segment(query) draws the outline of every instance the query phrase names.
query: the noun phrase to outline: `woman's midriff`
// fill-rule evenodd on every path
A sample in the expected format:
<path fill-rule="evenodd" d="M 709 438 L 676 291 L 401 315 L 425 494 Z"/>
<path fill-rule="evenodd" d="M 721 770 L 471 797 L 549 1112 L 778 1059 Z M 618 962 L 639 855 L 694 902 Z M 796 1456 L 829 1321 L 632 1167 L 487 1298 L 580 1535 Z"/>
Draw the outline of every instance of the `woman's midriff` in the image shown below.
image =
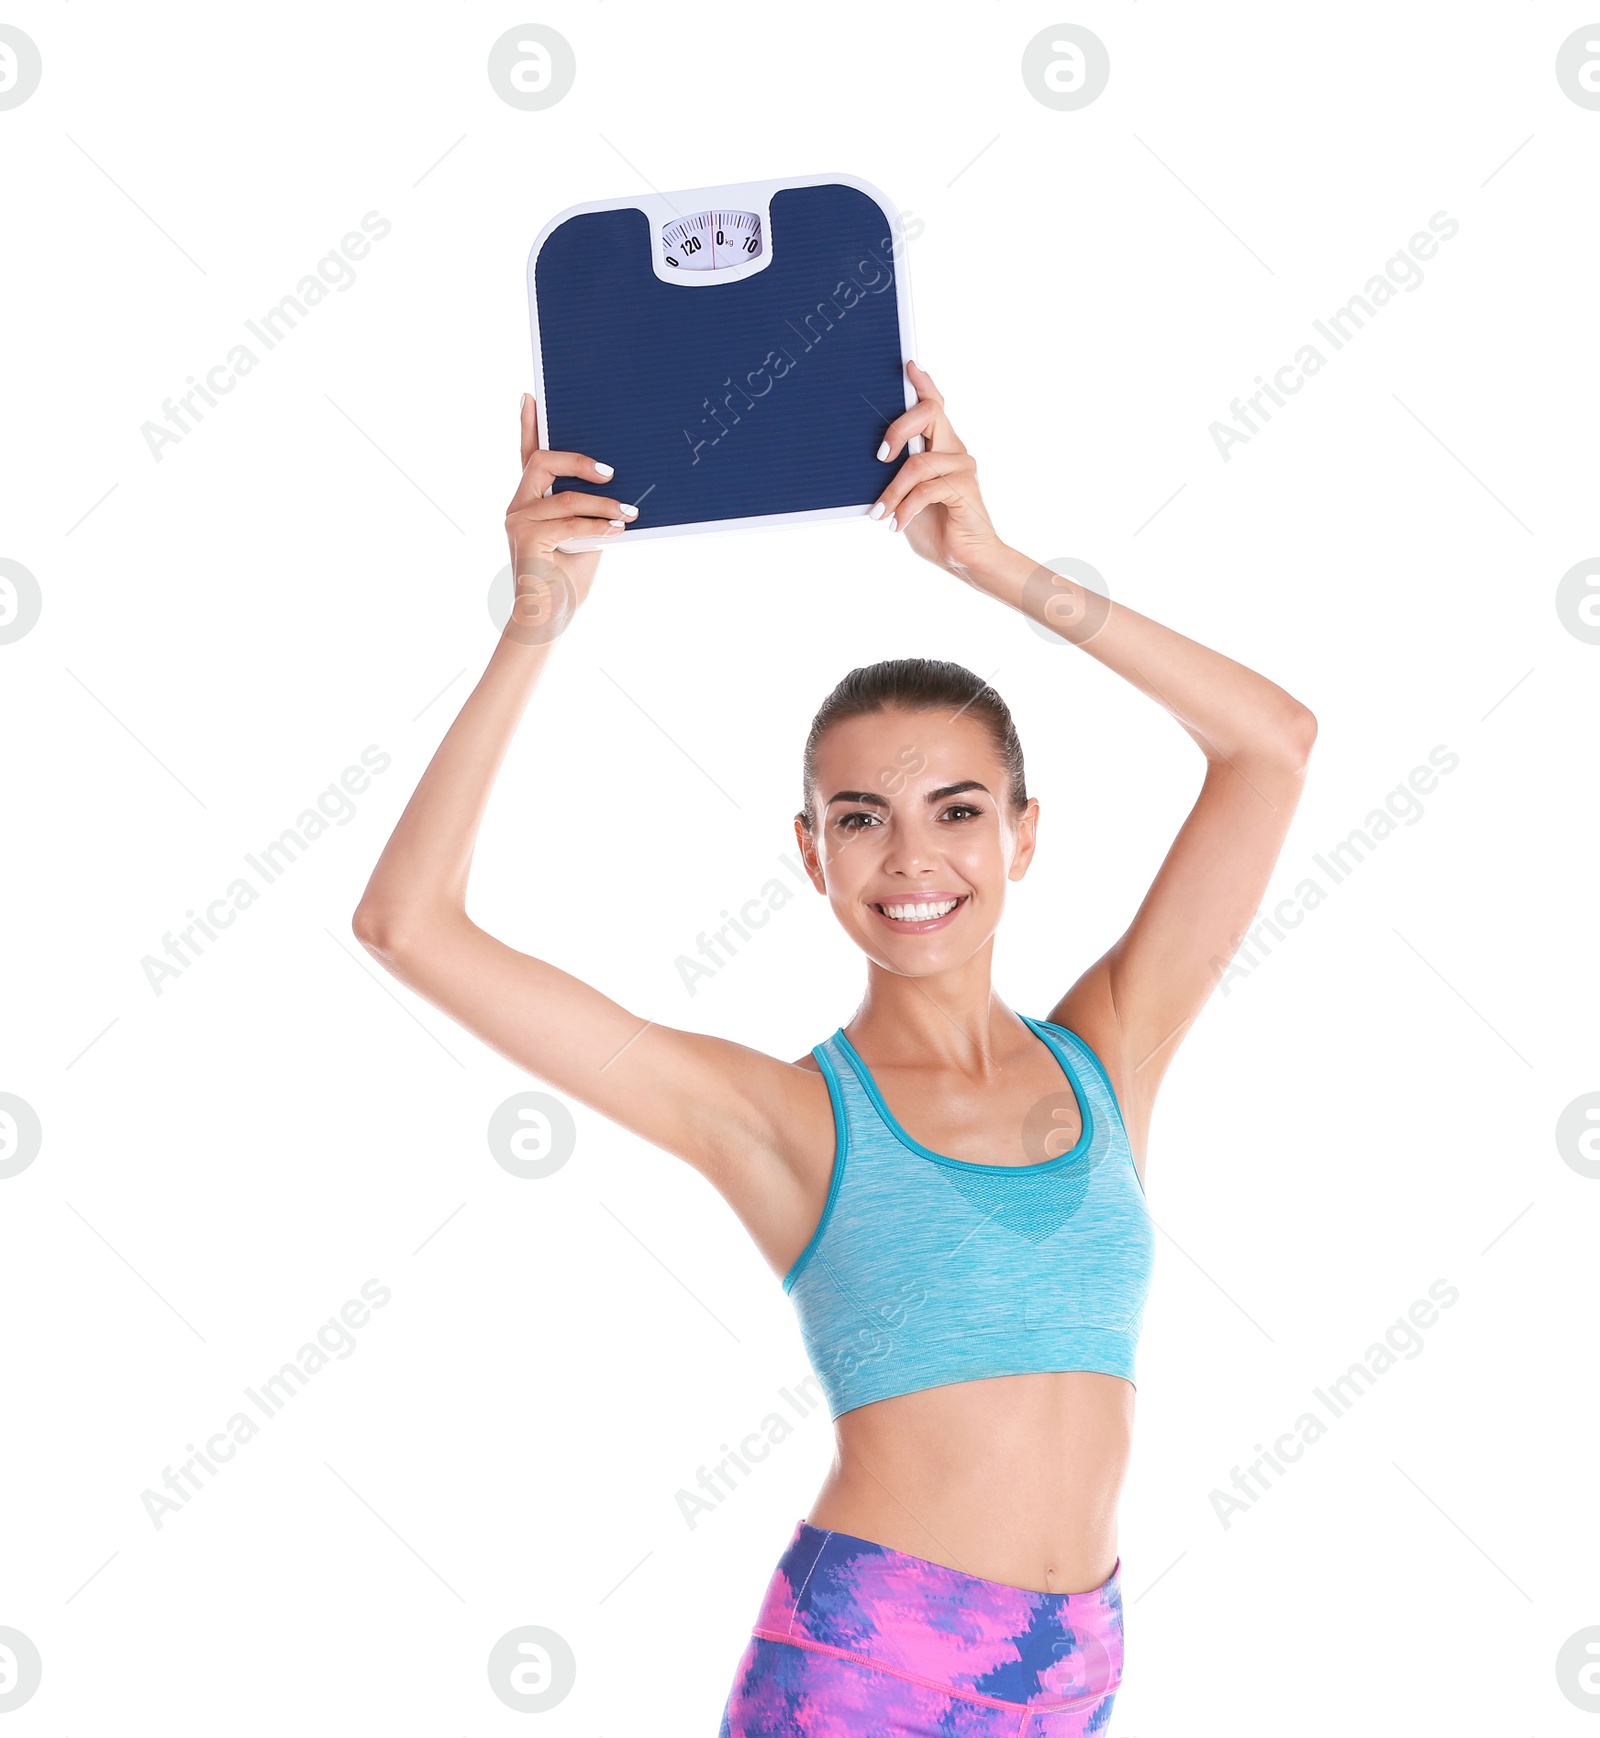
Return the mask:
<path fill-rule="evenodd" d="M 837 1531 L 1014 1587 L 1061 1593 L 1089 1591 L 1106 1581 L 1118 1559 L 1116 1510 L 1131 1447 L 1134 1387 L 1122 1378 L 1086 1371 L 999 1377 L 938 1387 L 873 1403 L 844 1414 L 835 1421 L 837 1452 L 834 1466 L 807 1518 L 813 1526 Z"/>

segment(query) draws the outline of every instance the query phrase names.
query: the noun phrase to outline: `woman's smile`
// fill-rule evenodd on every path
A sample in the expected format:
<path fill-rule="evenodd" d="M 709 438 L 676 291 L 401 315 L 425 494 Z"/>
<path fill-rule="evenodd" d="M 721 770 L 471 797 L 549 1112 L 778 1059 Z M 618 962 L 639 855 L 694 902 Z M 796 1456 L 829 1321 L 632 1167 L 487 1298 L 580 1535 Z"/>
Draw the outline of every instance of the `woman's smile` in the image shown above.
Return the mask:
<path fill-rule="evenodd" d="M 899 933 L 924 934 L 941 929 L 952 923 L 971 895 L 942 892 L 927 892 L 911 898 L 904 895 L 876 902 L 869 902 L 869 907 L 886 927 Z"/>

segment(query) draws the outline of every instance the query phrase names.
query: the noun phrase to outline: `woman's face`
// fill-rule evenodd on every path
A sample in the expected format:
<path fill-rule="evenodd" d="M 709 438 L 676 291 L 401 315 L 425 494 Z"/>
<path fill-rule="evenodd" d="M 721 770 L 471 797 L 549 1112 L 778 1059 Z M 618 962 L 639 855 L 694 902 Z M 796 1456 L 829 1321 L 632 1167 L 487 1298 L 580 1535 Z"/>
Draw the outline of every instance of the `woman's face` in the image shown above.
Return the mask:
<path fill-rule="evenodd" d="M 972 958 L 993 936 L 1003 909 L 1006 884 L 1023 876 L 1034 851 L 1038 804 L 1031 799 L 1020 816 L 1010 810 L 1007 771 L 983 721 L 964 713 L 895 709 L 839 721 L 817 745 L 812 835 L 796 823 L 806 867 L 846 930 L 872 960 L 901 975 L 923 976 L 951 969 Z"/>

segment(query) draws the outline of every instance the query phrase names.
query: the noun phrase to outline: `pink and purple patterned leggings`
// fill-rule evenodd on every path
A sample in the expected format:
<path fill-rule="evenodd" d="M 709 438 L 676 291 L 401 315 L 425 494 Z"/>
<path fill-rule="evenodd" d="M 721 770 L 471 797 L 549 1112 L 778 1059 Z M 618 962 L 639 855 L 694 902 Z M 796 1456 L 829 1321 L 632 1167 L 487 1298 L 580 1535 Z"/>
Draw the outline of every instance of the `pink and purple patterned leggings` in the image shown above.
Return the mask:
<path fill-rule="evenodd" d="M 1084 1593 L 1058 1594 L 1022 1589 L 977 1577 L 841 1533 L 820 1530 L 801 1520 L 773 1576 L 737 1671 L 718 1738 L 1085 1738 L 1106 1730 L 1124 1660 L 1119 1560 L 1104 1584 Z"/>

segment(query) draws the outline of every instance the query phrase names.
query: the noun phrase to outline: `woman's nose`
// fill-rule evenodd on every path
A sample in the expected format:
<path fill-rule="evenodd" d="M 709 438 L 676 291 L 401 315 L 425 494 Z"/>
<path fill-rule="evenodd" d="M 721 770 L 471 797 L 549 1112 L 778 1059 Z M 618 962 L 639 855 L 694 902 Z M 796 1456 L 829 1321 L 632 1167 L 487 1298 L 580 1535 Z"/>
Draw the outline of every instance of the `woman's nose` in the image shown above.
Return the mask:
<path fill-rule="evenodd" d="M 938 860 L 936 841 L 926 828 L 897 821 L 892 829 L 883 860 L 883 867 L 892 872 L 913 874 L 936 867 Z"/>

